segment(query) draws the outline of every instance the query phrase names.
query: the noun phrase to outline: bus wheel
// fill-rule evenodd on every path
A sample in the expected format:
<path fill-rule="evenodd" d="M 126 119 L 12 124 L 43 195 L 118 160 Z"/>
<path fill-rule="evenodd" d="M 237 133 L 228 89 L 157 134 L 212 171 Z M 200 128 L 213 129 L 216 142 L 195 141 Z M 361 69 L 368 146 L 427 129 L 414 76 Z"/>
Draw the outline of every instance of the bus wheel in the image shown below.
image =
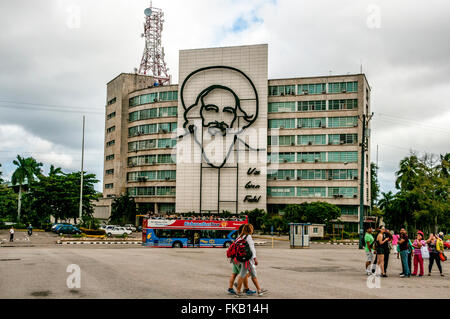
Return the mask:
<path fill-rule="evenodd" d="M 224 248 L 229 248 L 231 244 L 231 242 L 227 241 L 226 243 L 225 241 Z"/>
<path fill-rule="evenodd" d="M 181 242 L 175 242 L 172 246 L 172 248 L 182 248 L 183 246 Z"/>

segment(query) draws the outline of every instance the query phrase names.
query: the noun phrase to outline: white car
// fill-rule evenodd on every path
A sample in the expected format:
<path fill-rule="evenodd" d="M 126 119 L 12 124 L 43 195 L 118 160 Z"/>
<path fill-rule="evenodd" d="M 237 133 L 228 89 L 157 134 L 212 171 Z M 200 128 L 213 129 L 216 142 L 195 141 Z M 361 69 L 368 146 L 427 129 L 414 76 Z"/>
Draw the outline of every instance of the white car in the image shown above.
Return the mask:
<path fill-rule="evenodd" d="M 108 237 L 115 236 L 120 236 L 125 234 L 130 235 L 132 234 L 132 231 L 127 229 L 123 227 L 111 226 L 107 226 L 109 227 L 106 227 L 105 231 Z"/>
<path fill-rule="evenodd" d="M 132 231 L 133 232 L 137 231 L 136 230 L 136 227 L 134 225 L 130 224 L 126 224 L 125 226 L 124 224 L 124 228 L 125 228 Z"/>

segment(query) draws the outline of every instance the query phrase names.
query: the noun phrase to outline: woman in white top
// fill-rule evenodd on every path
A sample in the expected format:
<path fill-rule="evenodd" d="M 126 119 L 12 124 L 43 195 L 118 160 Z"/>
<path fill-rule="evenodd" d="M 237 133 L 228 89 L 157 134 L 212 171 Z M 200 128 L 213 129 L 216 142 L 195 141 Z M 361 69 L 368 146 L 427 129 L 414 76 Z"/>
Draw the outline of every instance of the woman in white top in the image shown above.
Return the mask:
<path fill-rule="evenodd" d="M 254 231 L 254 227 L 250 224 L 243 225 L 242 231 L 238 238 L 245 238 L 250 248 L 252 253 L 252 257 L 248 263 L 242 262 L 240 263 L 241 269 L 239 276 L 237 290 L 237 296 L 243 296 L 241 290 L 243 283 L 244 279 L 250 274 L 253 282 L 257 290 L 258 295 L 260 296 L 264 295 L 267 291 L 266 289 L 262 289 L 259 284 L 257 277 L 256 267 L 258 264 L 254 242 L 251 235 L 252 235 Z"/>

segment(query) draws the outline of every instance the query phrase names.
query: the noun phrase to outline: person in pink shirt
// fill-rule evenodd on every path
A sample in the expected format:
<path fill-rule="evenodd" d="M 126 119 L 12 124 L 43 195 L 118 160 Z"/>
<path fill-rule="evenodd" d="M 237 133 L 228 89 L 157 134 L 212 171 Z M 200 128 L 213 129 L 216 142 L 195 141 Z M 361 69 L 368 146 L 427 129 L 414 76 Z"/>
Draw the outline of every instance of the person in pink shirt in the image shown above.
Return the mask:
<path fill-rule="evenodd" d="M 400 235 L 398 235 L 394 230 L 394 234 L 392 235 L 393 239 L 392 240 L 392 244 L 393 248 L 397 251 L 397 259 L 399 259 L 399 253 L 397 249 L 396 250 L 398 242 L 398 241 L 400 237 Z"/>
<path fill-rule="evenodd" d="M 412 274 L 412 276 L 417 276 L 418 266 L 419 264 L 420 268 L 420 272 L 419 277 L 422 277 L 424 274 L 424 270 L 423 259 L 421 251 L 422 246 L 426 246 L 426 242 L 424 239 L 424 235 L 422 231 L 418 231 L 416 239 L 413 244 L 414 250 L 414 270 Z"/>

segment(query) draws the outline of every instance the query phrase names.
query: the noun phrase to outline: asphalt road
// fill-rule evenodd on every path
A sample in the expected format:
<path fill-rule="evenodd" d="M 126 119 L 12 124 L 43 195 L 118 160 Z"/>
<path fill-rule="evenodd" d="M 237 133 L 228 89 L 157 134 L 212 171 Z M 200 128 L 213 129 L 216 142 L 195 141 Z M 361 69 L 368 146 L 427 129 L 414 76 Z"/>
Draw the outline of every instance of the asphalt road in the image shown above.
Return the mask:
<path fill-rule="evenodd" d="M 216 299 L 231 298 L 225 294 L 231 267 L 226 258 L 224 249 L 173 249 L 109 247 L 35 246 L 37 247 L 0 247 L 0 298 L 120 298 L 129 299 L 166 298 L 187 299 L 212 298 Z M 290 250 L 287 242 L 276 242 L 275 248 L 267 247 L 257 247 L 259 263 L 258 274 L 262 286 L 270 290 L 269 298 L 281 299 L 312 298 L 450 298 L 450 275 L 448 265 L 444 263 L 444 273 L 448 276 L 441 278 L 435 269 L 432 277 L 402 279 L 397 276 L 401 269 L 400 262 L 394 254 L 388 272 L 390 278 L 380 278 L 380 289 L 372 289 L 367 286 L 367 277 L 363 271 L 364 253 L 353 246 L 336 247 L 325 245 L 304 250 Z M 67 267 L 72 264 L 79 265 L 81 272 L 81 289 L 68 288 L 66 282 L 70 273 L 66 272 Z"/>

